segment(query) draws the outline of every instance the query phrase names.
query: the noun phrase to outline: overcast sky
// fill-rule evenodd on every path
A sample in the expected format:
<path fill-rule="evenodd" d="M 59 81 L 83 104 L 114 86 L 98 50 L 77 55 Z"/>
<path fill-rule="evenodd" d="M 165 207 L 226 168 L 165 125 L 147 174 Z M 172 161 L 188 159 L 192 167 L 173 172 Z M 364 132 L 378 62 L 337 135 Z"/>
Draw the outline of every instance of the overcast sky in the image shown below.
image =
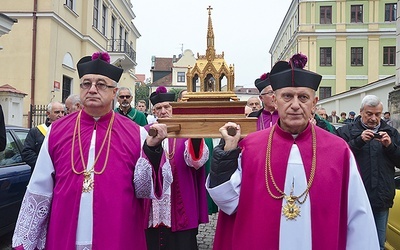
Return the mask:
<path fill-rule="evenodd" d="M 224 51 L 226 63 L 235 65 L 235 86 L 245 86 L 250 87 L 254 86 L 254 80 L 264 73 L 269 72 L 271 67 L 269 50 L 292 0 L 249 0 L 245 1 L 235 0 L 152 0 L 131 0 L 136 17 L 133 21 L 141 36 L 137 41 L 137 60 L 136 74 L 146 74 L 146 78 L 150 77 L 151 57 L 170 57 L 181 54 L 186 49 L 192 50 L 195 56 L 199 55 L 205 55 L 208 18 L 207 8 L 210 4 L 213 9 L 211 14 L 214 31 L 216 53 L 220 54 Z"/>

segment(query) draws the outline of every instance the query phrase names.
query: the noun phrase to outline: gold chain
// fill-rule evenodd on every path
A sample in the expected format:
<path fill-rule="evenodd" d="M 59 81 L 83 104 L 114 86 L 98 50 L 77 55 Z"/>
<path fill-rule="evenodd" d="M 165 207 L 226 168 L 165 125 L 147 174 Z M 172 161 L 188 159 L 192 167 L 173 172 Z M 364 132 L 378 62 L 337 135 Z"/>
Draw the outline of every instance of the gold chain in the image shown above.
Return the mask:
<path fill-rule="evenodd" d="M 267 147 L 266 162 L 265 173 L 266 185 L 268 192 L 272 198 L 277 199 L 281 199 L 288 196 L 277 186 L 272 173 L 271 162 L 271 153 L 272 139 L 273 135 L 276 125 L 274 125 L 271 130 L 269 135 Z M 290 195 L 291 198 L 298 201 L 301 205 L 306 201 L 310 189 L 314 179 L 316 168 L 316 140 L 315 129 L 313 124 L 311 124 L 312 138 L 312 146 L 313 150 L 312 165 L 311 170 L 310 177 L 307 183 L 307 187 L 305 191 L 301 195 L 297 196 Z M 275 188 L 281 195 L 279 196 L 274 195 L 271 191 L 268 181 L 269 177 L 270 178 Z M 304 196 L 303 201 L 300 201 L 300 198 Z"/>
<path fill-rule="evenodd" d="M 176 138 L 175 137 L 173 141 L 172 152 L 170 153 L 165 149 L 166 158 L 169 160 L 173 158 L 175 153 L 176 142 Z"/>
<path fill-rule="evenodd" d="M 82 111 L 80 111 L 76 120 L 76 123 L 74 128 L 74 132 L 72 144 L 71 155 L 71 166 L 74 173 L 79 175 L 82 174 L 86 175 L 92 172 L 96 174 L 102 174 L 104 171 L 106 167 L 108 160 L 111 142 L 111 132 L 113 123 L 115 116 L 115 112 L 112 112 L 112 116 L 109 123 L 106 134 L 104 138 L 101 146 L 95 158 L 93 165 L 90 170 L 87 170 L 87 166 L 85 163 L 83 153 L 81 138 L 81 133 L 80 123 L 81 115 Z M 76 134 L 78 134 L 78 140 L 81 162 L 82 160 L 83 170 L 79 172 L 75 169 L 74 162 L 74 149 Z M 106 158 L 103 167 L 100 172 L 95 171 L 94 167 L 97 162 L 104 147 L 105 143 L 108 138 L 108 143 L 107 147 Z"/>

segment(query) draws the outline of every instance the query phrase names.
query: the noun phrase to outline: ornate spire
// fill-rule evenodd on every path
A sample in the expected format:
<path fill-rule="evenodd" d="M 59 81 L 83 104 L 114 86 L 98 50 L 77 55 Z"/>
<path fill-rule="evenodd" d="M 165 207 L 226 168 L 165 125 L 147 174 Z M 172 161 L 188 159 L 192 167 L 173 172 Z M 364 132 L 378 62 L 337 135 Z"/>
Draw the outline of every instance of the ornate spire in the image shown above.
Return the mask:
<path fill-rule="evenodd" d="M 210 6 L 207 8 L 209 17 L 208 19 L 208 23 L 207 40 L 207 45 L 206 58 L 210 61 L 214 60 L 215 56 L 214 40 L 214 36 L 212 23 L 211 14 L 211 10 L 214 9 Z"/>

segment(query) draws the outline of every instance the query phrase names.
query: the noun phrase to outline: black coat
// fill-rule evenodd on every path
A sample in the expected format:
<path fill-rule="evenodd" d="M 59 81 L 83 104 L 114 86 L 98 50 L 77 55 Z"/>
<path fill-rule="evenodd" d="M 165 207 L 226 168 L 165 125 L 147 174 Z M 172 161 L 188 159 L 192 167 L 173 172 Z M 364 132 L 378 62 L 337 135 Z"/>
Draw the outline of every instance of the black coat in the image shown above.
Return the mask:
<path fill-rule="evenodd" d="M 39 152 L 43 143 L 45 137 L 40 131 L 37 127 L 33 127 L 29 131 L 24 143 L 24 147 L 21 153 L 22 158 L 32 169 L 33 170 L 35 166 Z M 45 125 L 50 126 L 50 124 L 47 120 Z"/>
<path fill-rule="evenodd" d="M 386 209 L 392 207 L 395 194 L 395 186 L 394 179 L 395 165 L 400 166 L 400 137 L 398 131 L 382 120 L 379 130 L 385 132 L 390 136 L 392 143 L 386 148 L 378 141 L 373 139 L 368 142 L 364 142 L 361 138 L 361 133 L 367 129 L 362 126 L 360 116 L 355 119 L 354 123 L 348 124 L 338 129 L 337 132 L 340 137 L 347 141 L 354 155 L 360 170 L 362 179 L 368 195 L 371 205 L 374 210 Z"/>
<path fill-rule="evenodd" d="M 263 111 L 265 109 L 263 108 L 259 109 L 261 110 L 254 111 L 249 114 L 248 117 L 259 117 Z"/>

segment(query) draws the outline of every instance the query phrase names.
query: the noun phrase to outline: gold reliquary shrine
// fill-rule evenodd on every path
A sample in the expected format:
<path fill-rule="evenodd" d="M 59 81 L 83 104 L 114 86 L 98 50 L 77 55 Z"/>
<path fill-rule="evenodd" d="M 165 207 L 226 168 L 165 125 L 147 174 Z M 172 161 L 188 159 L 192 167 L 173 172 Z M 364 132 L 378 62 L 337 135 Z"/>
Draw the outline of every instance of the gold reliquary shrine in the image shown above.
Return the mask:
<path fill-rule="evenodd" d="M 158 119 L 159 123 L 167 124 L 170 137 L 197 138 L 217 138 L 221 137 L 219 130 L 226 122 L 235 122 L 241 126 L 241 135 L 245 136 L 249 133 L 256 131 L 256 124 L 257 118 L 246 118 L 245 111 L 246 101 L 240 101 L 234 92 L 234 65 L 227 66 L 224 57 L 224 52 L 221 54 L 216 54 L 214 46 L 214 36 L 211 18 L 211 9 L 210 5 L 207 9 L 208 13 L 207 48 L 205 56 L 197 54 L 196 64 L 192 67 L 189 66 L 186 74 L 187 90 L 189 92 L 182 97 L 183 102 L 175 102 L 171 103 L 173 110 L 172 118 L 166 119 Z M 227 130 L 232 134 L 237 131 Z M 226 85 L 222 91 L 222 83 Z"/>

